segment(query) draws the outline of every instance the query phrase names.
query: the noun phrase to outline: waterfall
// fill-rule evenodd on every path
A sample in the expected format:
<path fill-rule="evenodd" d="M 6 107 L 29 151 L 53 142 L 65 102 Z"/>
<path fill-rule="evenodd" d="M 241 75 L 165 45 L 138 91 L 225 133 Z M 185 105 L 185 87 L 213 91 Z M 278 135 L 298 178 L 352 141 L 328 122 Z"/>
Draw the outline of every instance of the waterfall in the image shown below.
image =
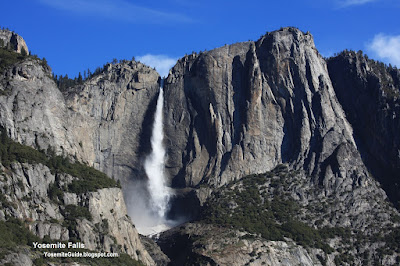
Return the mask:
<path fill-rule="evenodd" d="M 150 236 L 155 235 L 176 225 L 182 223 L 182 219 L 177 219 L 171 220 L 167 219 L 166 215 L 169 210 L 169 203 L 174 194 L 172 189 L 167 186 L 166 178 L 164 170 L 165 168 L 165 158 L 166 152 L 163 143 L 164 134 L 163 133 L 163 106 L 164 100 L 163 81 L 162 79 L 154 118 L 151 136 L 151 153 L 145 158 L 144 165 L 144 169 L 148 179 L 145 181 L 141 179 L 133 180 L 127 189 L 129 193 L 127 197 L 127 201 L 129 206 L 128 212 L 136 226 L 139 233 Z"/>
<path fill-rule="evenodd" d="M 160 218 L 164 219 L 166 212 L 168 209 L 168 203 L 170 196 L 170 191 L 166 184 L 164 169 L 165 165 L 165 149 L 163 145 L 163 100 L 164 102 L 163 93 L 163 89 L 161 85 L 157 101 L 157 105 L 154 120 L 151 139 L 151 154 L 146 159 L 144 165 L 145 171 L 148 177 L 148 189 L 150 196 L 150 204 L 152 209 Z"/>

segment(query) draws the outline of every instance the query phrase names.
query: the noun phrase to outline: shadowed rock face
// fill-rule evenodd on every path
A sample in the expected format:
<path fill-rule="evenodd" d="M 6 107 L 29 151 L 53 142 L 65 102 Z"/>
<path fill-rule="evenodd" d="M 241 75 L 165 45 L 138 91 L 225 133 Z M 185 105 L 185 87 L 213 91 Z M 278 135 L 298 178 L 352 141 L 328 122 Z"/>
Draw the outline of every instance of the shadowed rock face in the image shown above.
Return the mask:
<path fill-rule="evenodd" d="M 172 70 L 165 84 L 166 106 L 165 110 L 167 147 L 169 156 L 167 164 L 174 186 L 193 186 L 206 182 L 212 185 L 218 186 L 251 173 L 261 173 L 269 170 L 280 163 L 289 163 L 295 168 L 302 168 L 315 177 L 315 182 L 323 182 L 324 172 L 328 166 L 327 159 L 344 145 L 350 149 L 356 149 L 352 134 L 352 130 L 337 99 L 330 80 L 325 61 L 316 49 L 311 35 L 292 28 L 285 28 L 279 31 L 268 33 L 256 42 L 241 43 L 223 47 L 196 55 L 189 55 L 180 60 Z"/>
<path fill-rule="evenodd" d="M 378 63 L 363 56 L 361 52 L 344 52 L 339 55 L 328 60 L 329 73 L 338 98 L 346 113 L 348 119 L 351 123 L 354 130 L 355 138 L 364 162 L 376 178 L 381 182 L 391 201 L 398 206 L 400 198 L 400 133 L 400 70 L 392 68 L 386 68 L 383 63 Z"/>
<path fill-rule="evenodd" d="M 173 187 L 194 187 L 203 214 L 215 205 L 217 210 L 231 210 L 227 212 L 216 212 L 208 221 L 215 225 L 221 225 L 220 217 L 235 217 L 240 192 L 246 193 L 243 210 L 254 206 L 248 195 L 267 195 L 263 188 L 270 189 L 277 188 L 270 200 L 280 195 L 300 204 L 305 209 L 290 217 L 318 230 L 337 227 L 351 229 L 349 240 L 339 235 L 336 243 L 329 242 L 329 246 L 340 253 L 343 247 L 358 265 L 376 260 L 384 264 L 394 264 L 396 255 L 385 256 L 376 247 L 380 246 L 392 252 L 395 248 L 390 243 L 391 236 L 398 235 L 398 224 L 393 217 L 398 217 L 398 213 L 387 201 L 386 194 L 374 177 L 380 181 L 392 201 L 398 200 L 399 145 L 398 126 L 399 72 L 353 54 L 345 54 L 328 60 L 329 69 L 326 61 L 315 48 L 312 36 L 293 28 L 284 28 L 278 31 L 268 33 L 256 42 L 239 43 L 182 58 L 171 71 L 165 83 L 165 128 L 168 159 L 167 166 Z M 189 223 L 184 226 L 161 235 L 160 244 L 165 252 L 177 261 L 186 260 L 174 251 L 174 247 L 186 246 L 185 253 L 195 258 L 211 264 L 220 262 L 220 252 L 214 253 L 219 242 L 219 236 L 201 231 L 209 225 Z M 286 175 L 282 182 L 246 187 L 237 187 L 231 182 L 250 174 L 264 173 L 275 168 L 283 162 L 294 173 Z M 316 254 L 329 265 L 341 264 L 339 253 L 331 254 L 316 248 L 305 257 L 311 258 Z M 226 262 L 230 260 L 236 262 L 245 257 L 235 251 L 221 257 Z M 229 218 L 225 228 L 245 228 L 246 223 L 237 226 L 237 220 L 230 223 Z M 261 214 L 267 207 L 259 205 L 255 213 Z M 199 233 L 202 242 L 191 236 L 193 232 Z M 379 234 L 385 235 L 385 239 L 376 240 Z M 189 234 L 187 228 L 197 227 Z M 265 263 L 272 258 L 261 258 Z M 313 258 L 311 264 L 319 265 Z M 258 202 L 267 202 L 265 197 Z M 227 236 L 222 242 L 227 245 Z M 252 174 L 249 179 L 258 177 Z M 354 235 L 360 233 L 361 239 Z"/>
<path fill-rule="evenodd" d="M 69 127 L 75 136 L 82 144 L 81 150 L 84 154 L 84 159 L 93 164 L 95 168 L 101 170 L 111 177 L 125 181 L 129 178 L 144 178 L 142 167 L 142 159 L 149 151 L 152 121 L 159 89 L 159 76 L 156 71 L 138 62 L 126 62 L 118 64 L 106 66 L 103 72 L 89 80 L 83 85 L 68 93 L 66 97 L 67 106 L 71 111 L 71 121 Z"/>

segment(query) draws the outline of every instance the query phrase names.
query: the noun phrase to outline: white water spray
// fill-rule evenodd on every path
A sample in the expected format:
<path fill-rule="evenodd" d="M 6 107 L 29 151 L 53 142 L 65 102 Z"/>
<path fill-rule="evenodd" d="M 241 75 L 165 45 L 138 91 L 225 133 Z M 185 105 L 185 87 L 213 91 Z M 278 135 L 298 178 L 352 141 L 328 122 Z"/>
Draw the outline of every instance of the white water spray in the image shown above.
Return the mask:
<path fill-rule="evenodd" d="M 165 158 L 166 152 L 163 143 L 164 134 L 163 133 L 163 103 L 164 101 L 162 83 L 161 84 L 160 91 L 157 102 L 152 131 L 151 142 L 151 153 L 145 158 L 144 167 L 148 179 L 144 181 L 140 179 L 132 181 L 127 190 L 129 193 L 127 197 L 128 206 L 128 212 L 136 226 L 139 233 L 150 236 L 155 235 L 179 224 L 185 221 L 183 218 L 168 220 L 166 215 L 169 210 L 169 203 L 174 194 L 172 189 L 167 186 L 165 172 Z"/>
<path fill-rule="evenodd" d="M 150 196 L 150 203 L 152 208 L 161 219 L 165 219 L 165 215 L 168 209 L 168 204 L 170 197 L 170 191 L 166 184 L 164 171 L 165 163 L 165 149 L 163 145 L 163 113 L 162 115 L 163 107 L 163 89 L 161 86 L 158 98 L 153 127 L 152 131 L 151 144 L 152 152 L 146 159 L 144 165 L 145 171 L 148 177 L 148 189 Z"/>

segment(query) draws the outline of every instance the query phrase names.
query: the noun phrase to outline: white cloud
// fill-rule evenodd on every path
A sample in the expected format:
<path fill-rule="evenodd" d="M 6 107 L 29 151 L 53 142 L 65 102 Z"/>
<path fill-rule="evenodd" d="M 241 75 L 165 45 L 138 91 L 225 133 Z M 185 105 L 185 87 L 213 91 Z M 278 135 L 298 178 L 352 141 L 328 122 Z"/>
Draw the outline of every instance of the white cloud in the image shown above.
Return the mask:
<path fill-rule="evenodd" d="M 381 33 L 375 36 L 371 43 L 367 44 L 367 49 L 371 51 L 377 55 L 380 59 L 397 66 L 400 67 L 400 35 L 395 36 L 387 35 Z"/>
<path fill-rule="evenodd" d="M 138 56 L 137 55 L 136 60 L 141 62 L 149 66 L 157 68 L 156 69 L 161 77 L 167 77 L 168 74 L 170 69 L 175 65 L 178 59 L 179 58 L 172 58 L 165 55 L 157 55 L 147 54 L 143 56 Z"/>
<path fill-rule="evenodd" d="M 193 20 L 184 15 L 175 13 L 164 12 L 136 5 L 124 0 L 38 0 L 43 4 L 57 9 L 64 10 L 69 12 L 87 16 L 93 16 L 110 19 L 126 21 L 127 22 L 142 22 L 158 24 L 169 22 L 190 22 Z"/>
<path fill-rule="evenodd" d="M 376 0 L 343 0 L 339 2 L 340 7 L 345 7 L 358 5 L 362 5 L 368 3 L 378 1 Z"/>

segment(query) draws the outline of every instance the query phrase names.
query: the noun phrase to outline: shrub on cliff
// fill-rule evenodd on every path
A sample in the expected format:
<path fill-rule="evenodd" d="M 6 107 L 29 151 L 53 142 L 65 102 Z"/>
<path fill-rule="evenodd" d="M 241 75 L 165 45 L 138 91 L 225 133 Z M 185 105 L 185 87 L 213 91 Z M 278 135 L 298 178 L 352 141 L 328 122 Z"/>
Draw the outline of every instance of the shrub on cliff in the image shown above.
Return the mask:
<path fill-rule="evenodd" d="M 93 191 L 103 188 L 114 187 L 118 187 L 118 183 L 113 179 L 109 177 L 105 174 L 93 168 L 79 162 L 71 162 L 67 157 L 56 155 L 50 149 L 47 154 L 43 151 L 39 151 L 31 147 L 15 142 L 8 137 L 4 128 L 0 128 L 0 160 L 3 166 L 7 168 L 10 168 L 12 162 L 16 161 L 22 163 L 29 163 L 31 164 L 40 163 L 49 167 L 53 174 L 65 173 L 77 178 L 68 186 L 68 191 L 75 193 L 81 193 Z"/>
<path fill-rule="evenodd" d="M 26 58 L 26 53 L 24 54 L 22 54 L 0 47 L 0 74 L 6 69 L 10 66 Z"/>

